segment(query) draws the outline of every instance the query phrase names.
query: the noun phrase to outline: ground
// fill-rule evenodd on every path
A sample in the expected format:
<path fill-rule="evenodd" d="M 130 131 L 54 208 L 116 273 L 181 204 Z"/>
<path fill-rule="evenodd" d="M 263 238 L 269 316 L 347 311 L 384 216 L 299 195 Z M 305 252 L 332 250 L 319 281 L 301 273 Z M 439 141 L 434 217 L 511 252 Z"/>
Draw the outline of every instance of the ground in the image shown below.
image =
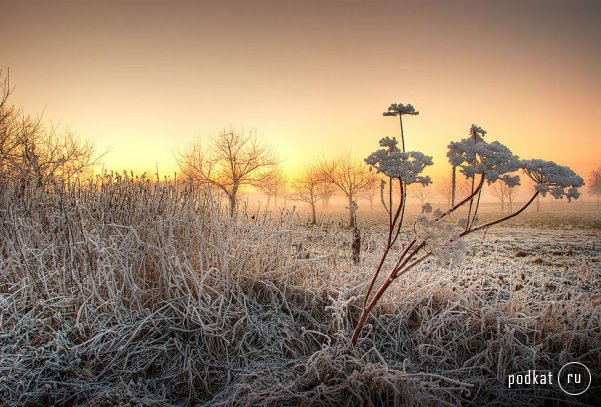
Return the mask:
<path fill-rule="evenodd" d="M 592 405 L 600 393 L 601 339 L 601 213 L 592 205 L 579 207 L 577 212 L 562 206 L 526 213 L 523 219 L 470 237 L 465 265 L 452 267 L 429 260 L 395 282 L 372 314 L 355 347 L 349 344 L 367 284 L 381 253 L 384 226 L 382 213 L 360 214 L 363 248 L 361 264 L 353 265 L 350 247 L 351 230 L 341 226 L 335 210 L 321 226 L 306 225 L 303 212 L 285 211 L 270 214 L 242 213 L 234 223 L 210 203 L 189 202 L 183 194 L 172 200 L 163 199 L 176 191 L 124 185 L 77 196 L 38 196 L 39 206 L 11 202 L 1 214 L 0 299 L 0 398 L 5 405 L 452 405 L 464 404 L 485 405 Z M 586 364 L 593 374 L 593 386 L 581 396 L 568 396 L 556 385 L 534 385 L 508 389 L 509 376 L 533 370 L 558 373 L 563 365 L 574 360 Z M 491 209 L 481 217 L 498 216 Z M 122 198 L 135 193 L 137 200 Z"/>

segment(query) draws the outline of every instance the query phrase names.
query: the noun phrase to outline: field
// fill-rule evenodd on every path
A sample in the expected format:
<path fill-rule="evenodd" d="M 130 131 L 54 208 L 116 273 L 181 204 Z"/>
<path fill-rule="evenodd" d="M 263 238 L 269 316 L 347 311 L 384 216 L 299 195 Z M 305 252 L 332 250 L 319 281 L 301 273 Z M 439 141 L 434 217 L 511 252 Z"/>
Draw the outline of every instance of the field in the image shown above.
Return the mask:
<path fill-rule="evenodd" d="M 208 196 L 193 189 L 126 180 L 111 180 L 78 188 L 58 185 L 24 195 L 13 189 L 3 189 L 0 219 L 0 405 L 269 405 L 517 405 L 593 405 L 601 394 L 601 213 L 595 204 L 558 205 L 528 212 L 516 221 L 470 236 L 466 264 L 453 269 L 429 260 L 396 282 L 370 318 L 356 347 L 349 344 L 365 289 L 381 252 L 384 236 L 380 213 L 358 213 L 363 236 L 361 263 L 354 265 L 350 253 L 351 231 L 339 225 L 346 214 L 331 209 L 321 226 L 307 226 L 303 212 L 253 212 L 242 207 L 234 220 Z M 532 370 L 558 372 L 565 362 L 583 362 L 593 373 L 592 387 L 581 396 L 567 396 L 556 384 L 508 388 L 508 376 Z"/>

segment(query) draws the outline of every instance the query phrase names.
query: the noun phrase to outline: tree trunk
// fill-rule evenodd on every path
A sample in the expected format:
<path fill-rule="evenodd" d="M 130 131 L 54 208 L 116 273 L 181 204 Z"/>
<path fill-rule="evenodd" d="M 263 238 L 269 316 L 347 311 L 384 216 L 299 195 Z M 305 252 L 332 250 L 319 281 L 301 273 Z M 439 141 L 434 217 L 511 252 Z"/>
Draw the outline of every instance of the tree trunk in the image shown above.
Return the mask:
<path fill-rule="evenodd" d="M 360 260 L 361 238 L 360 230 L 356 227 L 353 230 L 353 239 L 351 247 L 352 247 L 352 253 L 353 263 L 355 264 L 359 264 Z"/>
<path fill-rule="evenodd" d="M 233 193 L 228 195 L 229 201 L 229 206 L 230 217 L 234 217 L 236 210 L 236 197 Z"/>
<path fill-rule="evenodd" d="M 315 203 L 311 203 L 312 213 L 312 222 L 311 224 L 315 225 L 317 224 L 316 217 L 316 212 Z"/>
<path fill-rule="evenodd" d="M 453 166 L 452 168 L 451 191 L 451 207 L 455 205 L 456 193 L 456 166 Z"/>
<path fill-rule="evenodd" d="M 350 228 L 355 228 L 356 224 L 355 219 L 354 202 L 352 198 L 350 196 L 349 199 L 349 222 Z"/>

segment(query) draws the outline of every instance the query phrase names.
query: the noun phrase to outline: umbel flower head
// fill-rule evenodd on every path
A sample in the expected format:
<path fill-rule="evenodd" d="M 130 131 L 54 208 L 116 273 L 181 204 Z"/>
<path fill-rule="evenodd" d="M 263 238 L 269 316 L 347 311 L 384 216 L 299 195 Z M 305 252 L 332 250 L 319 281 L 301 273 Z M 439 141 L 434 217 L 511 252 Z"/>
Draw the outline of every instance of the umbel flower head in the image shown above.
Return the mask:
<path fill-rule="evenodd" d="M 416 236 L 416 243 L 423 244 L 434 255 L 438 262 L 444 265 L 448 265 L 459 266 L 463 263 L 466 250 L 466 242 L 459 236 L 462 228 L 458 225 L 438 220 L 442 213 L 439 209 L 433 212 L 430 203 L 427 207 L 424 204 L 423 213 L 416 218 L 415 226 Z"/>
<path fill-rule="evenodd" d="M 388 111 L 383 113 L 384 116 L 388 116 L 407 115 L 407 114 L 412 115 L 417 115 L 420 113 L 419 112 L 415 110 L 413 106 L 410 104 L 404 105 L 400 103 L 398 104 L 391 104 L 388 109 Z"/>
<path fill-rule="evenodd" d="M 412 152 L 403 152 L 397 147 L 398 141 L 394 138 L 386 137 L 381 139 L 379 143 L 382 148 L 371 154 L 364 161 L 379 173 L 383 173 L 389 177 L 399 179 L 406 184 L 420 183 L 425 186 L 432 182 L 429 176 L 424 176 L 420 175 L 426 166 L 433 164 L 431 156 L 427 156 L 420 152 L 410 151 Z"/>
<path fill-rule="evenodd" d="M 481 129 L 476 134 L 478 138 L 467 138 L 457 142 L 451 142 L 448 146 L 449 150 L 447 154 L 450 163 L 455 166 L 459 166 L 461 170 L 467 177 L 471 178 L 478 174 L 483 175 L 488 182 L 491 183 L 501 179 L 513 186 L 519 185 L 519 177 L 513 176 L 511 177 L 507 175 L 521 168 L 521 162 L 518 156 L 516 156 L 504 145 L 496 141 L 489 143 L 485 142 L 478 134 L 484 134 Z"/>
<path fill-rule="evenodd" d="M 580 195 L 578 188 L 584 186 L 584 180 L 568 167 L 559 165 L 554 162 L 538 159 L 522 161 L 522 169 L 536 184 L 535 189 L 545 197 L 547 192 L 557 199 L 562 199 L 565 195 L 569 202 L 572 198 L 577 199 Z"/>

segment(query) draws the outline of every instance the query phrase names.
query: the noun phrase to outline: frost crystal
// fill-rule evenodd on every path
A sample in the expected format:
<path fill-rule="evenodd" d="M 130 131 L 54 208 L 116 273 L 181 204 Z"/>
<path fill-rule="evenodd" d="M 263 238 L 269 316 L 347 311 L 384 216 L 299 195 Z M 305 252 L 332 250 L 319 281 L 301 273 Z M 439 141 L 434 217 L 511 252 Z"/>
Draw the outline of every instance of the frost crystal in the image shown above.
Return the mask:
<path fill-rule="evenodd" d="M 580 195 L 578 188 L 584 186 L 584 180 L 568 167 L 559 165 L 554 162 L 538 159 L 524 160 L 522 163 L 522 168 L 527 175 L 536 183 L 535 189 L 545 197 L 548 192 L 557 199 L 562 199 L 565 195 L 570 202 L 572 198 L 577 199 Z"/>
<path fill-rule="evenodd" d="M 398 141 L 394 138 L 385 137 L 380 140 L 380 146 L 385 148 L 380 149 L 368 156 L 365 160 L 367 164 L 376 169 L 377 173 L 382 173 L 390 177 L 399 179 L 406 184 L 420 183 L 425 186 L 432 182 L 429 176 L 422 176 L 420 175 L 426 166 L 433 164 L 431 156 L 427 156 L 420 152 L 413 151 L 411 152 L 403 152 L 397 147 Z"/>

